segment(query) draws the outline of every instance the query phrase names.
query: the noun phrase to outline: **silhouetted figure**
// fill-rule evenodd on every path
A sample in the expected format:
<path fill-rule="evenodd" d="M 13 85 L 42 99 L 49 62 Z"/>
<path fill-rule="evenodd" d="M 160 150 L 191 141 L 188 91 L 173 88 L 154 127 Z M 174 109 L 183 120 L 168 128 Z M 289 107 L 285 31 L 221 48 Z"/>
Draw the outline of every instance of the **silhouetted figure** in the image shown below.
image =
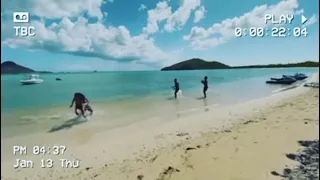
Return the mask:
<path fill-rule="evenodd" d="M 74 97 L 70 106 L 71 108 L 75 102 L 75 114 L 78 115 L 79 115 L 77 111 L 78 110 L 82 111 L 81 112 L 81 115 L 86 118 L 85 114 L 84 114 L 87 109 L 92 115 L 93 111 L 89 104 L 89 102 L 85 96 L 81 93 L 76 93 L 75 92 Z"/>
<path fill-rule="evenodd" d="M 178 79 L 174 79 L 174 86 L 172 88 L 175 90 L 174 93 L 175 100 L 177 97 L 177 93 L 178 93 L 180 89 L 179 84 L 177 80 Z"/>
<path fill-rule="evenodd" d="M 200 82 L 204 85 L 203 90 L 204 98 L 206 98 L 206 92 L 208 89 L 208 83 L 207 79 L 208 79 L 206 75 L 204 78 L 205 79 Z"/>

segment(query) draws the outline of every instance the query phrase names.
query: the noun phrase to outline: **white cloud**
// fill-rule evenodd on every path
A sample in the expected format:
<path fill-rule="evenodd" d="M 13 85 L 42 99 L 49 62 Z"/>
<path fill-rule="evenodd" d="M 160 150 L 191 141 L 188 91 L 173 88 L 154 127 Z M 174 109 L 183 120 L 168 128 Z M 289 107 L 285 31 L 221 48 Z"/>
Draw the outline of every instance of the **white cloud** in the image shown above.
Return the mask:
<path fill-rule="evenodd" d="M 139 11 L 145 10 L 147 7 L 146 5 L 142 4 L 140 4 L 140 6 L 138 10 Z"/>
<path fill-rule="evenodd" d="M 105 19 L 108 15 L 108 12 L 103 12 L 103 15 Z"/>
<path fill-rule="evenodd" d="M 143 27 L 143 32 L 150 34 L 157 32 L 159 30 L 158 23 L 159 23 L 167 19 L 171 14 L 171 8 L 167 3 L 166 1 L 158 2 L 155 9 L 148 10 L 148 22 L 146 27 L 144 29 Z"/>
<path fill-rule="evenodd" d="M 303 23 L 303 27 L 306 27 L 314 24 L 318 22 L 318 18 L 320 17 L 314 14 L 312 17 L 307 20 L 307 23 L 306 21 L 304 25 Z"/>
<path fill-rule="evenodd" d="M 192 11 L 193 11 L 198 7 L 199 7 L 201 3 L 200 0 L 181 0 L 181 3 L 179 8 L 170 16 L 169 16 L 165 25 L 164 28 L 166 31 L 170 32 L 181 29 L 186 23 L 190 17 Z"/>
<path fill-rule="evenodd" d="M 13 37 L 2 41 L 2 45 L 11 47 L 12 48 L 21 47 L 34 50 L 46 50 L 51 52 L 64 53 L 75 55 L 91 57 L 95 57 L 107 60 L 116 60 L 119 62 L 130 62 L 135 61 L 141 63 L 165 63 L 166 60 L 170 59 L 170 55 L 162 51 L 162 50 L 155 46 L 153 39 L 143 35 L 132 36 L 127 28 L 123 26 L 115 27 L 106 27 L 100 22 L 92 23 L 88 23 L 87 19 L 80 17 L 76 22 L 72 22 L 70 19 L 65 17 L 58 23 L 54 23 L 48 26 L 47 27 L 43 21 L 32 21 L 31 23 L 36 29 L 36 36 L 32 37 L 17 38 Z M 11 25 L 11 35 L 13 34 Z"/>
<path fill-rule="evenodd" d="M 103 19 L 103 14 L 100 9 L 102 4 L 108 1 L 98 0 L 22 0 L 24 1 L 18 0 L 12 0 L 8 1 L 1 1 L 1 5 L 6 8 L 1 10 L 6 14 L 11 16 L 12 12 L 22 11 L 26 11 L 33 15 L 45 18 L 53 18 L 72 17 L 76 17 L 84 12 L 87 12 L 89 16 L 93 17 L 97 17 L 99 19 Z M 113 1 L 108 0 L 109 3 Z"/>
<path fill-rule="evenodd" d="M 148 33 L 143 33 L 139 35 L 132 35 L 128 29 L 124 26 L 112 27 L 114 26 L 105 26 L 101 20 L 94 23 L 89 22 L 83 16 L 86 11 L 89 17 L 107 18 L 108 12 L 101 12 L 100 6 L 114 0 L 75 0 L 65 1 L 47 0 L 45 3 L 39 0 L 27 0 L 23 2 L 13 0 L 1 2 L 8 9 L 3 9 L 1 18 L 2 24 L 1 28 L 2 40 L 1 45 L 13 48 L 24 48 L 31 51 L 43 50 L 56 53 L 62 53 L 87 57 L 89 61 L 91 57 L 107 60 L 113 60 L 119 62 L 132 62 L 159 66 L 166 65 L 173 59 L 177 59 L 180 53 L 173 51 L 174 52 L 163 51 L 155 45 L 154 39 L 146 34 L 158 31 L 158 22 L 162 21 L 172 14 L 166 0 L 157 4 L 157 8 L 148 12 L 150 18 L 148 25 L 145 29 Z M 12 11 L 27 11 L 32 15 L 40 17 L 40 20 L 33 20 L 27 25 L 36 27 L 36 36 L 32 37 L 15 37 L 13 28 L 12 15 Z M 55 22 L 48 24 L 47 19 L 55 19 Z"/>
<path fill-rule="evenodd" d="M 197 10 L 195 11 L 194 18 L 194 23 L 197 23 L 205 17 L 206 10 L 204 6 L 202 6 Z"/>
<path fill-rule="evenodd" d="M 295 13 L 295 15 L 300 15 L 304 13 L 304 9 L 299 9 L 301 10 L 297 10 Z"/>
<path fill-rule="evenodd" d="M 297 0 L 284 0 L 275 5 L 268 6 L 264 5 L 255 7 L 252 11 L 246 13 L 239 17 L 235 17 L 231 19 L 225 19 L 220 23 L 216 23 L 207 29 L 202 27 L 198 27 L 196 26 L 192 28 L 190 33 L 182 38 L 185 40 L 191 41 L 190 45 L 192 49 L 196 50 L 200 50 L 207 49 L 214 47 L 226 42 L 235 37 L 234 34 L 234 29 L 237 27 L 243 28 L 256 27 L 265 27 L 271 24 L 264 24 L 264 14 L 274 14 L 277 18 L 281 14 L 293 14 L 302 13 L 304 10 L 297 10 L 299 5 Z"/>
<path fill-rule="evenodd" d="M 172 8 L 168 5 L 168 1 L 162 1 L 157 4 L 155 9 L 150 9 L 148 12 L 148 22 L 147 27 L 143 28 L 143 32 L 150 34 L 155 33 L 159 31 L 159 23 L 164 22 L 165 20 L 164 30 L 168 32 L 172 32 L 178 30 L 179 30 L 186 24 L 190 17 L 191 13 L 201 5 L 201 4 L 200 0 L 181 0 L 180 5 L 176 11 L 172 12 Z"/>

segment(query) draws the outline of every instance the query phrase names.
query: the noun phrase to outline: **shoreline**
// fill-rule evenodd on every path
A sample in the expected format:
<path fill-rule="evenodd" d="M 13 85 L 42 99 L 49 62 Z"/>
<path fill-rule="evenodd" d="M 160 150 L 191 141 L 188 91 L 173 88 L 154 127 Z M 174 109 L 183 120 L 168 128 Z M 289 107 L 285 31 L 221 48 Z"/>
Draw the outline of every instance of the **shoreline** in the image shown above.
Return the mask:
<path fill-rule="evenodd" d="M 143 170 L 144 175 L 148 179 L 158 173 L 154 172 L 147 176 L 143 168 L 145 164 L 139 162 L 144 162 L 164 153 L 168 154 L 164 159 L 171 161 L 170 157 L 180 163 L 180 159 L 175 156 L 170 156 L 169 148 L 175 153 L 183 155 L 182 150 L 176 150 L 188 143 L 199 143 L 205 140 L 220 138 L 224 139 L 228 136 L 233 133 L 232 129 L 245 124 L 255 124 L 264 123 L 264 117 L 258 114 L 262 114 L 267 117 L 266 111 L 274 112 L 279 107 L 279 103 L 290 102 L 290 98 L 295 98 L 309 94 L 310 88 L 300 87 L 290 90 L 274 94 L 269 97 L 254 100 L 244 103 L 237 104 L 233 106 L 211 109 L 207 112 L 200 113 L 176 120 L 163 122 L 162 119 L 156 119 L 145 122 L 134 123 L 127 127 L 123 127 L 104 132 L 103 131 L 96 133 L 94 129 L 90 129 L 90 124 L 85 128 L 79 128 L 74 132 L 62 132 L 54 136 L 47 135 L 43 135 L 38 144 L 44 143 L 51 138 L 56 141 L 60 137 L 60 143 L 66 142 L 70 151 L 63 157 L 78 157 L 83 163 L 80 169 L 65 170 L 58 167 L 51 170 L 52 178 L 78 179 L 85 177 L 91 177 L 97 175 L 96 179 L 106 179 L 106 177 L 112 177 L 115 179 L 128 179 L 124 176 L 130 176 L 132 180 L 137 177 L 136 173 Z M 2 171 L 6 172 L 4 179 L 17 173 L 20 177 L 34 177 L 34 170 L 30 169 L 23 169 L 18 172 L 9 167 L 13 160 L 9 158 L 7 162 L 2 162 Z M 26 143 L 32 139 L 39 138 L 39 134 L 22 138 L 20 137 L 10 139 L 11 142 L 20 143 Z M 130 171 L 120 174 L 116 167 L 123 165 L 136 169 L 143 169 Z M 45 177 L 46 170 L 42 169 L 37 176 Z M 160 167 L 161 164 L 156 164 L 157 172 L 166 167 Z M 256 117 L 259 122 L 251 122 L 252 117 Z M 36 160 L 41 157 L 30 157 Z M 233 139 L 226 141 L 228 145 Z M 90 172 L 85 170 L 89 166 Z M 83 174 L 77 174 L 80 172 L 86 172 Z M 10 147 L 10 143 L 5 143 Z M 314 77 L 310 78 L 313 82 Z M 67 139 L 73 140 L 68 142 Z M 3 169 L 4 165 L 7 168 Z"/>
<path fill-rule="evenodd" d="M 56 72 L 52 71 L 38 71 L 27 73 L 4 73 L 0 75 L 2 76 L 10 76 L 19 75 L 38 74 L 43 75 L 50 74 L 48 75 L 53 74 L 57 75 L 59 74 L 63 75 L 68 74 L 74 74 L 91 73 L 104 73 L 123 72 L 148 72 L 159 72 L 163 71 L 161 69 L 159 70 L 149 70 L 123 71 L 97 71 L 95 72 L 95 70 L 89 71 L 68 71 L 70 72 L 64 71 L 60 71 Z M 214 69 L 202 69 L 178 70 L 164 70 L 166 71 L 170 71 L 174 72 L 181 71 L 204 71 L 202 70 L 209 71 L 230 70 L 241 69 L 279 69 L 302 68 L 319 68 L 319 66 L 296 66 L 287 67 L 289 66 L 275 67 L 267 67 L 267 65 L 247 65 L 243 66 L 236 66 L 228 68 L 222 69 L 224 68 Z M 264 67 L 259 67 L 261 66 L 266 66 Z M 310 61 L 313 62 L 317 62 L 315 61 Z M 252 67 L 255 66 L 257 67 Z"/>
<path fill-rule="evenodd" d="M 120 93 L 116 93 L 123 88 L 116 86 L 109 88 L 102 86 L 103 90 L 92 90 L 80 87 L 78 89 L 87 95 L 90 101 L 98 106 L 110 103 L 116 105 L 127 100 L 132 101 L 138 101 L 142 103 L 150 99 L 156 101 L 165 101 L 173 96 L 173 91 L 171 90 L 172 80 L 167 77 L 176 76 L 173 74 L 165 75 L 164 73 L 165 80 L 158 79 L 154 82 L 146 82 L 148 86 L 150 85 L 149 91 L 145 89 L 145 84 L 126 82 L 130 87 L 126 88 L 128 92 L 124 91 Z M 214 100 L 232 103 L 234 103 L 227 98 L 237 99 L 236 92 L 231 90 L 239 88 L 243 91 L 247 91 L 251 84 L 256 84 L 253 91 L 247 94 L 248 97 L 242 100 L 258 98 L 266 95 L 277 88 L 277 86 L 265 85 L 265 80 L 271 77 L 282 76 L 282 74 L 292 74 L 296 71 L 287 71 L 283 72 L 279 69 L 273 72 L 268 71 L 259 73 L 255 72 L 256 75 L 245 75 L 237 77 L 239 73 L 230 74 L 231 77 L 228 77 L 228 73 L 216 74 L 218 75 L 212 74 L 211 84 L 208 91 L 208 97 L 214 97 Z M 63 91 L 57 90 L 56 94 L 57 96 L 54 100 L 49 96 L 42 96 L 42 101 L 35 99 L 34 100 L 27 98 L 28 102 L 21 105 L 13 100 L 16 98 L 25 98 L 24 93 L 27 93 L 33 89 L 40 92 L 47 91 L 47 87 L 56 88 L 56 85 L 63 86 L 73 85 L 74 86 L 78 86 L 79 82 L 73 82 L 73 76 L 69 78 L 65 78 L 62 82 L 57 82 L 51 79 L 45 79 L 45 83 L 41 85 L 26 87 L 14 86 L 15 90 L 14 91 L 4 88 L 3 90 L 3 94 L 8 94 L 8 97 L 4 96 L 3 100 L 2 114 L 9 115 L 18 111 L 23 111 L 26 113 L 46 109 L 65 107 L 65 104 L 69 104 L 74 93 L 72 90 L 68 91 Z M 202 95 L 202 86 L 198 79 L 187 80 L 182 73 L 182 75 L 178 74 L 178 78 L 181 82 L 181 88 L 186 97 L 197 98 Z M 19 80 L 19 78 L 15 78 L 6 83 L 7 87 L 12 86 Z M 311 69 L 307 70 L 301 70 L 302 73 L 309 74 L 318 70 L 316 69 Z M 98 81 L 91 85 L 98 86 L 102 82 Z M 91 84 L 88 80 L 84 82 Z M 109 83 L 114 83 L 111 79 Z M 142 93 L 137 93 L 141 90 Z"/>
<path fill-rule="evenodd" d="M 141 99 L 133 100 L 125 100 L 125 99 L 114 101 L 92 101 L 92 106 L 95 112 L 93 117 L 91 119 L 96 122 L 104 122 L 105 128 L 110 129 L 121 126 L 126 126 L 136 122 L 137 121 L 144 121 L 155 118 L 161 118 L 165 121 L 168 119 L 177 119 L 187 117 L 193 114 L 197 114 L 214 109 L 247 102 L 252 100 L 264 98 L 282 91 L 286 91 L 289 87 L 284 88 L 280 86 L 266 86 L 265 92 L 261 92 L 261 88 L 249 90 L 249 96 L 239 96 L 231 91 L 223 89 L 233 89 L 240 84 L 232 85 L 234 83 L 225 83 L 229 85 L 221 88 L 213 87 L 208 91 L 209 99 L 202 99 L 200 89 L 198 95 L 194 89 L 192 92 L 184 92 L 182 96 L 176 100 L 168 94 L 168 96 L 163 95 L 155 96 L 149 96 Z M 44 129 L 56 129 L 56 127 L 61 126 L 67 122 L 75 118 L 74 116 L 73 109 L 67 108 L 68 105 L 60 106 L 53 106 L 50 108 L 35 108 L 19 110 L 7 113 L 5 112 L 1 114 L 3 135 L 8 139 L 12 136 L 27 135 L 36 132 L 44 132 Z M 252 81 L 252 77 L 251 80 L 243 80 L 248 81 L 245 86 Z M 241 90 L 244 91 L 248 91 L 248 87 Z M 220 95 L 219 92 L 226 92 Z M 267 92 L 266 88 L 271 88 Z M 32 130 L 33 127 L 37 129 Z"/>

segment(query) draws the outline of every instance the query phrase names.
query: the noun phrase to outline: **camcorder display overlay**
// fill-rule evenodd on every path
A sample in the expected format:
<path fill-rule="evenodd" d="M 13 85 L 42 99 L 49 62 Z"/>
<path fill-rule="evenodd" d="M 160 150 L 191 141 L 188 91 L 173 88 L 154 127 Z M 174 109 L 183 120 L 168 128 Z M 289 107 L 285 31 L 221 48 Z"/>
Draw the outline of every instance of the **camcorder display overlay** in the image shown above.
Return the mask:
<path fill-rule="evenodd" d="M 319 179 L 319 0 L 268 0 L 264 1 L 182 0 L 134 1 L 112 0 L 45 1 L 35 0 L 11 1 L 1 1 L 1 180 L 73 180 L 107 180 L 213 180 L 228 180 L 235 179 L 252 180 L 275 179 Z"/>

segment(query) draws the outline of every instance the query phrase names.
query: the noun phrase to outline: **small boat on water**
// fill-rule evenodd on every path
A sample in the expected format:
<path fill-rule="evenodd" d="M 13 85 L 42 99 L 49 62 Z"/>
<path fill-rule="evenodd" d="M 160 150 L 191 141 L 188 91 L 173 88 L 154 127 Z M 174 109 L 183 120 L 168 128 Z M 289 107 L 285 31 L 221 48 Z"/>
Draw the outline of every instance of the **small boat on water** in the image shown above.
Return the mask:
<path fill-rule="evenodd" d="M 283 75 L 283 77 L 292 77 L 297 80 L 303 80 L 307 78 L 308 78 L 308 76 L 304 74 L 300 73 L 296 73 L 296 74 L 292 76 L 290 75 Z"/>
<path fill-rule="evenodd" d="M 304 74 L 300 73 L 297 73 L 293 75 L 283 75 L 282 78 L 269 78 L 271 79 L 270 81 L 266 81 L 267 84 L 282 84 L 289 85 L 295 83 L 297 81 L 303 80 L 307 78 L 308 78 L 308 76 Z"/>
<path fill-rule="evenodd" d="M 271 80 L 265 82 L 268 84 L 278 84 L 289 85 L 294 83 L 298 80 L 294 79 L 296 78 L 284 76 L 281 78 L 271 78 Z"/>
<path fill-rule="evenodd" d="M 283 80 L 283 78 L 269 78 L 274 81 Z"/>
<path fill-rule="evenodd" d="M 25 79 L 21 80 L 20 79 L 20 83 L 24 85 L 39 84 L 43 82 L 43 80 L 39 78 L 39 75 L 35 74 L 32 74 L 28 75 Z"/>

